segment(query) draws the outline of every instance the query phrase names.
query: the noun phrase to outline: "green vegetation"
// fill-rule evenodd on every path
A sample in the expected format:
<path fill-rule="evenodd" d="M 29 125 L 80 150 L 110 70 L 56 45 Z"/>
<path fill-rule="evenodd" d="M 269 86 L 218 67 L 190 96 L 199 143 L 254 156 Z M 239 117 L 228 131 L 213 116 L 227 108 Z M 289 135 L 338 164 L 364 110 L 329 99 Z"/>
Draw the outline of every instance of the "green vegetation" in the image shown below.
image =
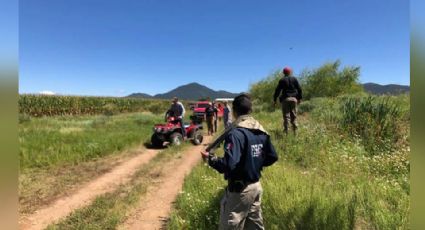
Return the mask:
<path fill-rule="evenodd" d="M 405 95 L 397 97 L 361 97 L 319 98 L 300 104 L 303 114 L 300 118 L 300 129 L 297 138 L 284 135 L 281 127 L 275 123 L 281 120 L 281 111 L 269 112 L 258 112 L 254 115 L 265 127 L 270 132 L 272 139 L 280 158 L 276 164 L 264 170 L 262 181 L 264 192 L 262 205 L 266 229 L 409 229 L 409 190 L 409 157 L 408 128 L 409 116 L 409 105 Z M 218 224 L 219 204 L 225 183 L 222 177 L 208 166 L 198 165 L 186 179 L 182 193 L 178 198 L 168 226 L 171 229 L 216 229 Z M 369 139 L 378 145 L 383 141 L 393 140 L 397 136 L 400 140 L 392 144 L 391 151 L 384 148 L 371 149 Z M 356 119 L 350 120 L 350 116 L 363 116 L 360 129 L 370 129 L 359 134 L 357 128 L 360 125 Z M 382 135 L 387 129 L 398 133 Z M 359 103 L 359 106 L 350 106 L 354 103 Z"/>
<path fill-rule="evenodd" d="M 315 97 L 336 97 L 341 95 L 362 93 L 363 89 L 359 82 L 360 68 L 356 67 L 347 66 L 341 69 L 341 65 L 340 61 L 334 61 L 336 62 L 327 63 L 315 69 L 310 70 L 308 69 L 303 70 L 299 77 L 300 84 L 303 90 L 303 96 L 305 100 Z M 274 91 L 279 81 L 283 76 L 281 70 L 278 70 L 266 78 L 250 86 L 250 93 L 256 106 L 255 111 L 274 111 L 275 109 L 272 104 Z"/>
<path fill-rule="evenodd" d="M 19 113 L 22 114 L 20 118 L 25 118 L 24 115 L 30 115 L 35 117 L 63 115 L 93 115 L 97 114 L 112 115 L 117 113 L 132 112 L 137 112 L 148 111 L 154 113 L 164 113 L 168 108 L 170 104 L 170 100 L 148 99 L 125 98 L 111 97 L 98 97 L 76 96 L 59 96 L 37 95 L 20 95 L 19 100 Z"/>
<path fill-rule="evenodd" d="M 115 166 L 119 159 L 123 159 L 131 155 L 131 151 L 123 151 L 140 145 L 149 141 L 152 130 L 153 124 L 161 122 L 161 118 L 150 113 L 132 113 L 112 116 L 99 115 L 93 116 L 65 116 L 33 118 L 19 124 L 20 160 L 19 195 L 21 212 L 27 213 L 72 189 L 75 184 L 83 183 Z"/>
<path fill-rule="evenodd" d="M 310 70 L 306 68 L 302 73 L 300 77 L 303 90 L 304 98 L 309 99 L 315 97 L 334 97 L 346 94 L 354 94 L 362 92 L 363 90 L 362 86 L 359 83 L 360 67 L 346 66 L 341 69 L 341 63 L 338 59 L 337 61 L 326 63 L 318 68 Z"/>
<path fill-rule="evenodd" d="M 102 115 L 94 116 L 76 116 L 72 117 L 68 116 L 55 117 L 33 118 L 28 122 L 21 123 L 19 127 L 20 151 L 20 166 L 23 171 L 30 168 L 44 168 L 67 164 L 74 164 L 102 157 L 115 152 L 120 151 L 127 147 L 149 140 L 153 125 L 162 120 L 158 117 L 148 113 L 143 114 L 123 114 L 115 116 L 106 116 Z"/>

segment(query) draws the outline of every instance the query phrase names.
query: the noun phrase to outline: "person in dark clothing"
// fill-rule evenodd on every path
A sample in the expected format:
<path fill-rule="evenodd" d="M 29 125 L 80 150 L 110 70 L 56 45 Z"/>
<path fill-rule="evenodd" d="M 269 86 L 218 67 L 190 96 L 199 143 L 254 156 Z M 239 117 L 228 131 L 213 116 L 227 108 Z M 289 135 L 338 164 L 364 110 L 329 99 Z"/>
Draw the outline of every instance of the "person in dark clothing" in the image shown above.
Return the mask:
<path fill-rule="evenodd" d="M 186 132 L 184 126 L 183 119 L 185 111 L 183 104 L 180 102 L 179 102 L 177 97 L 174 97 L 170 108 L 169 110 L 169 114 L 172 114 L 174 117 L 176 122 L 180 124 L 181 126 L 182 133 L 184 140 L 186 137 Z"/>
<path fill-rule="evenodd" d="M 205 120 L 207 124 L 208 135 L 212 135 L 214 131 L 213 129 L 214 115 L 215 114 L 214 109 L 211 102 L 210 102 L 208 106 L 208 107 L 205 108 Z"/>
<path fill-rule="evenodd" d="M 235 119 L 232 130 L 227 134 L 224 143 L 224 157 L 217 157 L 204 151 L 201 152 L 203 158 L 208 160 L 208 164 L 224 176 L 228 183 L 225 193 L 221 201 L 220 220 L 219 229 L 264 229 L 261 206 L 262 187 L 260 183 L 261 173 L 262 169 L 275 163 L 278 159 L 275 149 L 271 142 L 269 134 L 264 129 L 259 122 L 250 115 L 252 105 L 249 96 L 243 94 L 238 96 L 234 99 L 232 108 Z"/>
<path fill-rule="evenodd" d="M 227 129 L 230 125 L 232 121 L 231 111 L 227 102 L 226 100 L 224 103 L 223 114 L 224 128 Z"/>
<path fill-rule="evenodd" d="M 214 111 L 214 120 L 213 118 L 214 125 L 213 132 L 217 132 L 217 127 L 218 113 L 218 109 L 215 104 L 215 102 L 212 102 L 212 106 Z"/>
<path fill-rule="evenodd" d="M 275 106 L 278 96 L 281 103 L 282 112 L 283 116 L 283 121 L 284 131 L 287 135 L 288 131 L 288 124 L 290 120 L 294 134 L 295 134 L 298 127 L 296 120 L 297 116 L 297 104 L 301 103 L 302 97 L 302 90 L 298 81 L 297 78 L 293 77 L 291 68 L 285 67 L 283 71 L 284 76 L 279 82 L 275 90 L 273 102 Z"/>

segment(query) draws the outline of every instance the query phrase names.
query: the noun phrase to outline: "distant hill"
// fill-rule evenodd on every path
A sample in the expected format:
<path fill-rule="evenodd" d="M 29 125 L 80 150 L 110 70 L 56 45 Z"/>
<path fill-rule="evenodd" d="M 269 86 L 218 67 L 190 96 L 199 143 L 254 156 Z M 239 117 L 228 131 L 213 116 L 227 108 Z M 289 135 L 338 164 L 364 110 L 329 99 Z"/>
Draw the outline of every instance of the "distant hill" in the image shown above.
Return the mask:
<path fill-rule="evenodd" d="M 410 92 L 410 86 L 393 84 L 383 85 L 378 84 L 374 83 L 364 83 L 363 86 L 365 91 L 372 94 L 391 94 L 393 95 L 400 94 L 408 92 Z"/>
<path fill-rule="evenodd" d="M 139 98 L 152 98 L 154 97 L 150 95 L 145 93 L 134 93 L 129 95 L 126 97 Z"/>
<path fill-rule="evenodd" d="M 151 98 L 166 99 L 170 99 L 174 97 L 178 97 L 179 99 L 188 100 L 197 100 L 201 98 L 206 98 L 208 97 L 212 99 L 219 98 L 233 98 L 239 94 L 229 92 L 222 90 L 216 91 L 198 83 L 190 83 L 185 85 L 180 86 L 168 92 L 161 94 L 157 94 L 153 96 L 143 93 L 134 93 L 127 96 L 127 97 L 140 98 Z"/>

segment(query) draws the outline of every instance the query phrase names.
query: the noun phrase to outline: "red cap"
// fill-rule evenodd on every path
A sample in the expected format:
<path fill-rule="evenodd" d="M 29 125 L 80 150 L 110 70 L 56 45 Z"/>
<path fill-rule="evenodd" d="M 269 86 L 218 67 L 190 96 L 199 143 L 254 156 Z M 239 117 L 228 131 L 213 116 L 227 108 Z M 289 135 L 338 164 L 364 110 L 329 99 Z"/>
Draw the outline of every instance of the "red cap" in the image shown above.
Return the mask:
<path fill-rule="evenodd" d="M 290 75 L 292 73 L 292 69 L 290 67 L 286 67 L 283 69 L 283 73 L 286 75 Z"/>

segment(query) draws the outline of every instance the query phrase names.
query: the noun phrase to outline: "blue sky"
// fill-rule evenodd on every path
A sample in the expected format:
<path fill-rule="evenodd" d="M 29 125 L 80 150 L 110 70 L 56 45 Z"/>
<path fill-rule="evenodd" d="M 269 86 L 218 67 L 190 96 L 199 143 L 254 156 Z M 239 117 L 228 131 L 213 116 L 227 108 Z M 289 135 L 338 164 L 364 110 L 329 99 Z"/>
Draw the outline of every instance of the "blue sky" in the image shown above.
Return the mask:
<path fill-rule="evenodd" d="M 290 1 L 242 1 L 207 0 L 203 1 L 179 0 L 112 0 L 108 1 L 92 0 L 26 0 L 20 2 L 20 93 L 35 93 L 47 90 L 62 94 L 86 95 L 121 96 L 136 92 L 153 94 L 165 92 L 185 83 L 198 82 L 216 90 L 220 89 L 235 92 L 247 91 L 250 85 L 285 65 L 291 66 L 297 75 L 302 69 L 317 67 L 326 62 L 340 59 L 343 65 L 361 65 L 361 82 L 409 84 L 409 5 L 407 0 L 382 0 L 310 1 L 306 0 Z"/>

